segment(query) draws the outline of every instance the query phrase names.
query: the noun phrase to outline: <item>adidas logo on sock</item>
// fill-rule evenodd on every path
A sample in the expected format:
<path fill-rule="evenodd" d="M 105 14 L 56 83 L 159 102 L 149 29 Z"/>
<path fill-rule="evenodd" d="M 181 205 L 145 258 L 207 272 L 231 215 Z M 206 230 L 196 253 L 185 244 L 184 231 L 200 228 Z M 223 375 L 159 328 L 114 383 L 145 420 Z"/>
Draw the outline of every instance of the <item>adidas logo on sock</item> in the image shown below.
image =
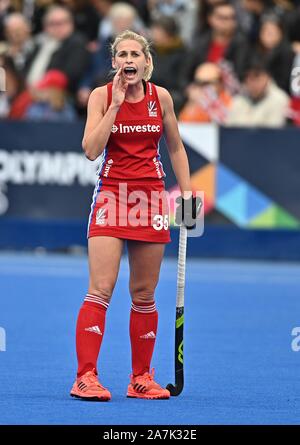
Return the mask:
<path fill-rule="evenodd" d="M 88 327 L 90 328 L 85 328 L 85 331 L 93 332 L 97 334 L 102 336 L 103 335 L 99 327 L 100 326 L 95 325 L 97 326 Z"/>
<path fill-rule="evenodd" d="M 155 339 L 156 337 L 155 333 L 152 331 L 148 332 L 147 334 L 139 336 L 141 337 L 139 338 L 146 339 Z"/>

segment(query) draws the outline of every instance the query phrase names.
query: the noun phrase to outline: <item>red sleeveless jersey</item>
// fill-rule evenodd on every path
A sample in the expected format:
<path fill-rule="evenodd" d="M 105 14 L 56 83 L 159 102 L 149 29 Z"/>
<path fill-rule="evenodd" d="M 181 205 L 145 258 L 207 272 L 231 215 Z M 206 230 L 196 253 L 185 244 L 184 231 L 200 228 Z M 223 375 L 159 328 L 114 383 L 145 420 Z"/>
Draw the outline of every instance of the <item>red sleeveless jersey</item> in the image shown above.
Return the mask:
<path fill-rule="evenodd" d="M 145 84 L 146 89 L 144 98 L 140 101 L 136 103 L 132 103 L 124 101 L 117 114 L 106 146 L 102 154 L 99 170 L 99 176 L 102 178 L 127 179 L 138 179 L 142 178 L 157 179 L 162 179 L 165 175 L 159 153 L 159 142 L 163 132 L 163 126 L 162 113 L 156 88 L 154 84 L 147 82 Z M 112 98 L 112 82 L 107 85 L 108 102 L 107 106 L 110 105 Z"/>

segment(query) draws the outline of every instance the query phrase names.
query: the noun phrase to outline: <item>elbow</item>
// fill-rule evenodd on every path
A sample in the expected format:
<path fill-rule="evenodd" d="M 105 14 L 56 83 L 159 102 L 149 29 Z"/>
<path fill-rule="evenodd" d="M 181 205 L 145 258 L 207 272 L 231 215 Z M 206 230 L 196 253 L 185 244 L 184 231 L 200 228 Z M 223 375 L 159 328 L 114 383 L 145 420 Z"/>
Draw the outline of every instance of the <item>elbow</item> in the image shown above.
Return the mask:
<path fill-rule="evenodd" d="M 85 140 L 83 140 L 82 143 L 82 147 L 86 157 L 88 160 L 93 161 L 98 157 L 92 149 L 90 148 Z"/>
<path fill-rule="evenodd" d="M 98 156 L 92 153 L 90 153 L 86 151 L 85 150 L 85 155 L 88 160 L 92 161 L 96 160 Z"/>

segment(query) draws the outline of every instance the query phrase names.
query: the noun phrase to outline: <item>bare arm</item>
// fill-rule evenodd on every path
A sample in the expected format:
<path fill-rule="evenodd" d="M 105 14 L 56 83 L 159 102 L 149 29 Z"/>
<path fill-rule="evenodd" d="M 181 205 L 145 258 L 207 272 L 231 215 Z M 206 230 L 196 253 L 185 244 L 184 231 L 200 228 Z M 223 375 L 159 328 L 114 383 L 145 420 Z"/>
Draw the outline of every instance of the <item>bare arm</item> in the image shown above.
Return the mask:
<path fill-rule="evenodd" d="M 121 69 L 115 76 L 113 81 L 112 96 L 112 100 L 110 105 L 107 110 L 107 91 L 106 86 L 94 89 L 89 98 L 88 105 L 87 119 L 82 144 L 83 149 L 87 158 L 94 161 L 103 151 L 111 133 L 111 129 L 115 120 L 118 111 L 125 98 L 125 96 L 127 85 L 123 80 L 121 76 Z"/>
<path fill-rule="evenodd" d="M 170 158 L 173 170 L 182 194 L 191 191 L 190 173 L 187 155 L 179 133 L 177 121 L 174 111 L 173 101 L 169 93 L 164 88 L 158 87 L 158 94 L 162 108 L 164 129 Z"/>

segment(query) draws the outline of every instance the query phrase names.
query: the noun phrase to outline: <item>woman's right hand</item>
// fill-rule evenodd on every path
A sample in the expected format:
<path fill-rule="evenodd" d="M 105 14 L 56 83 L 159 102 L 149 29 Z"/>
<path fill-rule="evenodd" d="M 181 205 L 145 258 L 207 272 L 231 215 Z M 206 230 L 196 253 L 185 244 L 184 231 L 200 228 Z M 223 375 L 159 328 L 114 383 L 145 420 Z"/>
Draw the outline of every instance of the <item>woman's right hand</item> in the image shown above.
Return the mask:
<path fill-rule="evenodd" d="M 116 107 L 120 107 L 124 101 L 128 85 L 128 84 L 125 80 L 123 75 L 122 74 L 122 68 L 119 68 L 114 78 L 112 86 L 112 100 L 111 105 Z"/>

